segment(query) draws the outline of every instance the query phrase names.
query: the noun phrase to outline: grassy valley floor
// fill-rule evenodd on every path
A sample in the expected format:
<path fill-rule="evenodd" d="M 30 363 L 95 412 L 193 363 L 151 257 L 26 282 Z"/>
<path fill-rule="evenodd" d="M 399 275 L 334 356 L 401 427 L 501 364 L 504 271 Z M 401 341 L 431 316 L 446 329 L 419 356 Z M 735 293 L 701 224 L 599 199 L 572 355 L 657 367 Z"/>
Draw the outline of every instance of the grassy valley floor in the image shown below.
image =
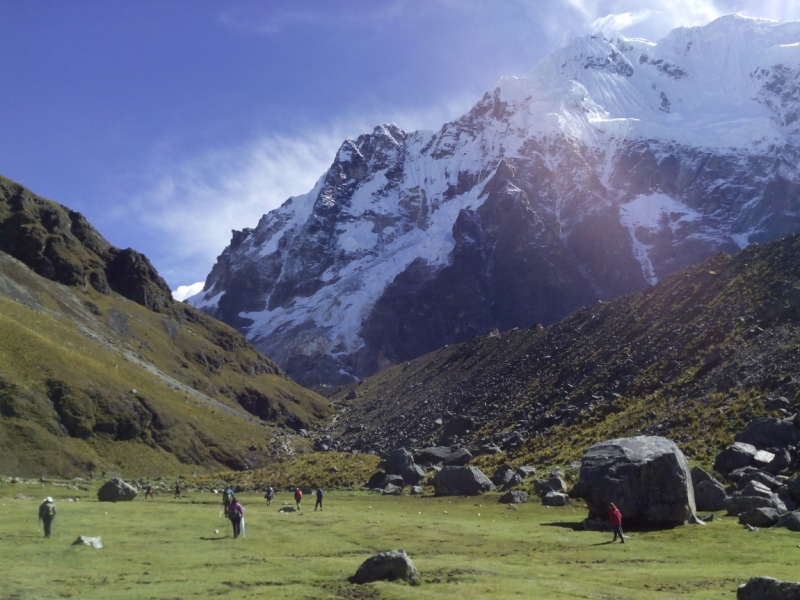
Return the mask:
<path fill-rule="evenodd" d="M 609 544 L 610 534 L 575 530 L 586 513 L 585 506 L 546 508 L 538 504 L 519 505 L 517 511 L 497 502 L 497 493 L 475 498 L 383 497 L 361 492 L 328 492 L 324 512 L 313 512 L 313 498 L 306 497 L 301 514 L 279 514 L 277 508 L 293 499 L 282 491 L 269 509 L 260 494 L 240 494 L 245 509 L 247 538 L 232 539 L 229 522 L 220 517 L 221 496 L 208 493 L 190 493 L 180 501 L 162 493 L 153 500 L 113 504 L 96 502 L 96 484 L 80 483 L 82 490 L 49 483 L 42 485 L 0 484 L 0 562 L 4 578 L 0 598 L 10 600 L 63 598 L 102 599 L 276 598 L 321 599 L 348 598 L 580 598 L 613 599 L 733 598 L 737 585 L 758 574 L 789 580 L 799 579 L 800 535 L 784 529 L 747 532 L 732 518 L 723 518 L 704 527 L 688 526 L 666 531 L 632 533 L 626 545 Z M 346 580 L 367 557 L 379 551 L 404 548 L 420 570 L 424 583 L 418 587 L 386 582 L 356 586 Z M 53 495 L 59 510 L 51 540 L 37 532 L 37 507 L 45 495 Z M 103 537 L 104 549 L 70 545 L 80 535 Z"/>

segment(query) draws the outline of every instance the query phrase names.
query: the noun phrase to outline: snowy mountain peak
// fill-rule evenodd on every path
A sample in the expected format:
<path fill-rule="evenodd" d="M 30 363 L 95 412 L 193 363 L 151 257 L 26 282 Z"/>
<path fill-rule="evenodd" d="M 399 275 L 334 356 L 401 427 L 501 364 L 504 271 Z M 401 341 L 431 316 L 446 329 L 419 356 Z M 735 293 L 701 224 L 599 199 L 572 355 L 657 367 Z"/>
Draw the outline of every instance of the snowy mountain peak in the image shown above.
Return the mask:
<path fill-rule="evenodd" d="M 309 193 L 291 199 L 262 218 L 255 229 L 236 232 L 207 279 L 205 289 L 189 301 L 238 328 L 299 381 L 308 384 L 346 381 L 494 327 L 526 326 L 534 321 L 552 322 L 584 304 L 642 288 L 679 269 L 722 250 L 735 251 L 753 241 L 769 240 L 800 229 L 800 23 L 779 23 L 731 15 L 702 27 L 676 29 L 658 43 L 616 35 L 586 35 L 555 51 L 522 78 L 504 78 L 465 115 L 434 132 L 407 132 L 390 123 L 342 144 L 329 169 Z"/>

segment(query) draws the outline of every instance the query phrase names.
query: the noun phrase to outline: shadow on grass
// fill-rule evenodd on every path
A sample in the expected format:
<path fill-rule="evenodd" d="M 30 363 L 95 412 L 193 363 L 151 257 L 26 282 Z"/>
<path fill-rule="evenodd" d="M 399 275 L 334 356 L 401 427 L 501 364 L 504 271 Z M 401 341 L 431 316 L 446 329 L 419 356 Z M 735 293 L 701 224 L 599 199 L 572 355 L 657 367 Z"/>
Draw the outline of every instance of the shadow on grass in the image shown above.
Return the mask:
<path fill-rule="evenodd" d="M 560 522 L 542 523 L 541 526 L 555 527 L 559 527 L 573 530 L 574 531 L 586 531 L 583 525 L 583 521 L 579 522 Z"/>
<path fill-rule="evenodd" d="M 228 539 L 230 538 L 227 536 L 223 536 L 221 537 L 201 537 L 198 539 L 205 541 L 216 541 Z"/>

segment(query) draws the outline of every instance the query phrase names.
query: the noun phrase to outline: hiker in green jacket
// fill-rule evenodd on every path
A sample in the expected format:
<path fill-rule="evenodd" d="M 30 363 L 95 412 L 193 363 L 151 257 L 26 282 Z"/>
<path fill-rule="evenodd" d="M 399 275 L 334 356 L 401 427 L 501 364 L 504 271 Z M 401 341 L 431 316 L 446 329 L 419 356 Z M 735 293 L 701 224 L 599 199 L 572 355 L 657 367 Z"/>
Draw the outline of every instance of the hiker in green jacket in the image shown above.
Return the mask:
<path fill-rule="evenodd" d="M 46 538 L 50 538 L 52 533 L 52 525 L 57 511 L 54 503 L 52 497 L 47 497 L 39 507 L 39 519 L 43 522 L 44 528 L 44 533 Z"/>

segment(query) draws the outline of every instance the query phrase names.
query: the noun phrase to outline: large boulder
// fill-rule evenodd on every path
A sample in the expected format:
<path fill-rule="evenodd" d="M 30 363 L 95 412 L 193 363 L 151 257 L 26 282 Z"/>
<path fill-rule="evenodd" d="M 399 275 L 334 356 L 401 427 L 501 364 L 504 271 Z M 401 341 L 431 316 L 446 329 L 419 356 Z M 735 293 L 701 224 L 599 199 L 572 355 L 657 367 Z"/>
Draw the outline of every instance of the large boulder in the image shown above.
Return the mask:
<path fill-rule="evenodd" d="M 740 442 L 736 442 L 725 449 L 717 455 L 714 465 L 714 469 L 726 477 L 733 471 L 752 465 L 754 461 L 757 450 L 754 445 Z"/>
<path fill-rule="evenodd" d="M 536 470 L 534 466 L 523 465 L 525 466 L 520 466 L 515 469 L 516 473 L 522 477 L 523 479 L 532 476 L 536 474 Z"/>
<path fill-rule="evenodd" d="M 364 487 L 368 489 L 384 489 L 389 485 L 395 485 L 401 487 L 405 485 L 404 478 L 400 475 L 389 474 L 379 471 L 374 473 Z"/>
<path fill-rule="evenodd" d="M 576 496 L 584 498 L 589 509 L 589 518 L 607 517 L 609 504 L 613 502 L 621 510 L 626 526 L 675 526 L 696 520 L 694 494 L 688 462 L 678 447 L 670 440 L 657 436 L 638 436 L 601 442 L 590 447 L 582 457 L 579 482 L 574 491 Z"/>
<path fill-rule="evenodd" d="M 404 448 L 399 448 L 392 451 L 385 462 L 385 470 L 387 474 L 400 475 L 407 468 L 414 465 L 414 460 L 412 455 Z"/>
<path fill-rule="evenodd" d="M 770 577 L 759 576 L 752 578 L 745 584 L 740 585 L 737 590 L 737 600 L 800 600 L 800 582 L 783 582 Z"/>
<path fill-rule="evenodd" d="M 508 481 L 512 479 L 515 474 L 514 470 L 511 466 L 507 464 L 503 464 L 495 470 L 494 474 L 492 475 L 491 480 L 495 485 L 499 487 L 504 485 Z"/>
<path fill-rule="evenodd" d="M 766 498 L 759 496 L 731 496 L 726 499 L 724 503 L 724 507 L 730 515 L 737 516 L 742 513 L 749 511 L 756 508 L 773 508 L 786 509 L 785 506 L 775 494 L 771 498 Z"/>
<path fill-rule="evenodd" d="M 474 422 L 471 417 L 464 415 L 457 415 L 448 421 L 444 426 L 441 433 L 441 439 L 445 440 L 450 437 L 455 436 L 461 437 L 467 434 L 474 429 Z"/>
<path fill-rule="evenodd" d="M 524 491 L 518 490 L 512 490 L 514 491 L 509 491 L 501 496 L 498 501 L 501 503 L 510 504 L 528 503 L 527 495 Z"/>
<path fill-rule="evenodd" d="M 800 502 L 800 474 L 795 474 L 787 480 L 786 484 L 788 492 L 793 500 Z"/>
<path fill-rule="evenodd" d="M 444 466 L 464 466 L 474 457 L 467 448 L 461 448 L 448 455 L 444 462 Z"/>
<path fill-rule="evenodd" d="M 565 506 L 569 504 L 569 496 L 563 493 L 551 491 L 542 496 L 542 504 L 546 506 Z"/>
<path fill-rule="evenodd" d="M 767 486 L 757 481 L 750 481 L 738 492 L 735 494 L 742 496 L 757 496 L 765 498 L 772 498 L 774 494 Z"/>
<path fill-rule="evenodd" d="M 431 447 L 420 450 L 414 454 L 414 459 L 417 464 L 431 463 L 432 464 L 441 464 L 451 453 L 450 447 L 444 446 L 439 446 L 435 447 Z"/>
<path fill-rule="evenodd" d="M 99 502 L 107 502 L 130 501 L 135 498 L 138 492 L 134 487 L 118 478 L 112 478 L 99 489 L 97 495 Z"/>
<path fill-rule="evenodd" d="M 418 585 L 421 580 L 420 574 L 409 557 L 403 549 L 394 551 L 382 552 L 368 559 L 360 566 L 355 574 L 349 578 L 350 583 L 363 584 L 383 580 L 394 581 L 399 579 L 411 585 Z"/>
<path fill-rule="evenodd" d="M 697 484 L 694 488 L 696 510 L 701 511 L 718 511 L 725 509 L 724 503 L 727 497 L 726 491 L 722 485 L 715 480 L 705 480 Z"/>
<path fill-rule="evenodd" d="M 450 467 L 444 467 L 434 476 L 433 483 L 436 495 L 476 495 L 482 492 L 494 490 L 495 486 L 488 478 L 485 474 L 476 467 L 465 466 L 459 467 L 452 466 Z"/>
<path fill-rule="evenodd" d="M 418 465 L 413 465 L 408 467 L 402 472 L 401 476 L 404 482 L 408 485 L 414 486 L 424 479 L 426 473 L 424 469 Z"/>
<path fill-rule="evenodd" d="M 402 495 L 402 487 L 397 486 L 392 484 L 388 484 L 382 491 L 382 495 Z"/>
<path fill-rule="evenodd" d="M 800 511 L 796 511 L 782 515 L 776 524 L 777 527 L 783 527 L 787 528 L 791 531 L 796 532 L 800 532 Z"/>
<path fill-rule="evenodd" d="M 719 483 L 717 479 L 712 475 L 700 467 L 696 466 L 691 469 L 691 473 L 692 483 L 696 488 L 701 482 L 706 481 L 714 482 Z"/>
<path fill-rule="evenodd" d="M 771 475 L 758 470 L 752 470 L 742 475 L 736 483 L 737 489 L 742 489 L 748 484 L 753 481 L 757 482 L 765 486 L 772 491 L 776 490 L 785 484 L 782 481 Z"/>
<path fill-rule="evenodd" d="M 790 419 L 779 419 L 771 417 L 765 417 L 753 421 L 734 437 L 736 441 L 749 444 L 760 450 L 786 448 L 795 448 L 800 438 L 798 430 Z"/>
<path fill-rule="evenodd" d="M 502 489 L 504 491 L 512 489 L 524 483 L 524 479 L 515 473 L 513 473 L 511 477 L 503 484 Z"/>
<path fill-rule="evenodd" d="M 770 527 L 776 524 L 785 511 L 774 508 L 755 508 L 739 514 L 738 519 L 739 523 L 745 525 L 750 525 L 756 527 Z"/>
<path fill-rule="evenodd" d="M 567 492 L 568 488 L 566 483 L 560 476 L 556 475 L 551 475 L 547 480 L 547 484 L 551 490 L 556 492 L 563 493 Z"/>

